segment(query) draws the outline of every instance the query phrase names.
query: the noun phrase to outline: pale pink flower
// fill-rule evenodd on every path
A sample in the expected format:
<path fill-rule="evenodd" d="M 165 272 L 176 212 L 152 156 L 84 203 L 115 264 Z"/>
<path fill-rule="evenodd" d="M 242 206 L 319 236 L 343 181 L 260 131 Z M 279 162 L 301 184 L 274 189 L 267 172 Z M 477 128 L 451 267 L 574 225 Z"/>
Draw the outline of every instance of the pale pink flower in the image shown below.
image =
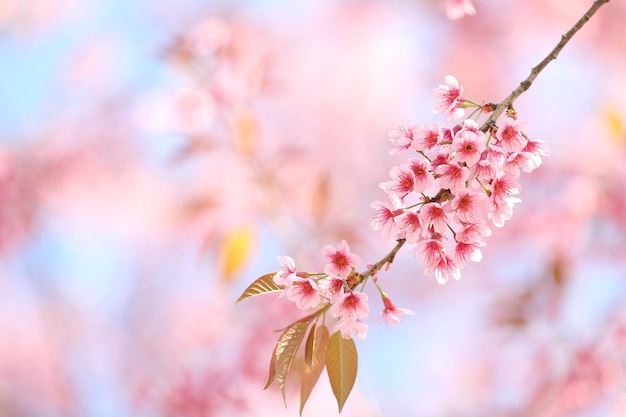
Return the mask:
<path fill-rule="evenodd" d="M 527 145 L 527 139 L 522 133 L 522 129 L 526 127 L 527 123 L 522 121 L 516 120 L 507 116 L 500 120 L 498 127 L 497 138 L 499 139 L 498 143 L 506 152 L 519 152 Z"/>
<path fill-rule="evenodd" d="M 521 190 L 520 185 L 508 174 L 496 179 L 492 184 L 492 193 L 491 197 L 492 205 L 488 215 L 496 227 L 502 227 L 505 221 L 511 219 L 514 204 L 521 202 L 521 200 L 511 196 L 518 194 Z"/>
<path fill-rule="evenodd" d="M 427 203 L 421 208 L 420 213 L 424 224 L 428 225 L 432 225 L 434 231 L 440 234 L 444 235 L 447 230 L 449 219 L 447 214 L 445 210 L 440 203 Z"/>
<path fill-rule="evenodd" d="M 434 271 L 435 278 L 438 283 L 444 285 L 451 277 L 458 281 L 461 276 L 460 269 L 455 263 L 448 255 L 444 255 L 435 266 L 431 269 L 427 269 L 426 276 L 430 276 Z"/>
<path fill-rule="evenodd" d="M 512 217 L 513 207 L 514 205 L 522 201 L 518 198 L 512 197 L 502 199 L 501 201 L 494 201 L 492 206 L 489 212 L 489 218 L 493 221 L 494 226 L 499 227 L 503 227 L 505 222 Z"/>
<path fill-rule="evenodd" d="M 532 140 L 527 138 L 527 143 L 523 151 L 531 154 L 535 160 L 535 168 L 539 167 L 542 163 L 542 156 L 550 156 L 550 151 L 543 141 L 539 140 Z"/>
<path fill-rule="evenodd" d="M 452 151 L 454 152 L 454 159 L 459 162 L 467 164 L 470 167 L 478 163 L 481 158 L 482 153 L 485 149 L 486 141 L 486 135 L 478 129 L 478 127 L 474 121 L 470 119 L 465 121 L 463 128 L 455 135 L 452 147 Z"/>
<path fill-rule="evenodd" d="M 336 249 L 330 245 L 324 246 L 322 250 L 322 256 L 329 262 L 325 265 L 324 272 L 332 277 L 347 278 L 351 273 L 353 268 L 357 267 L 361 263 L 361 258 L 357 255 L 350 252 L 349 247 L 346 241 L 342 240 Z"/>
<path fill-rule="evenodd" d="M 344 294 L 345 290 L 345 280 L 341 279 L 333 278 L 326 278 L 318 281 L 318 288 L 321 294 L 328 299 L 330 303 L 335 303 Z"/>
<path fill-rule="evenodd" d="M 441 85 L 433 91 L 433 98 L 435 99 L 435 103 L 432 108 L 432 112 L 442 114 L 456 118 L 462 117 L 464 113 L 464 109 L 460 108 L 461 105 L 464 101 L 462 97 L 463 89 L 458 83 L 457 79 L 451 75 L 447 75 L 445 78 L 445 85 Z"/>
<path fill-rule="evenodd" d="M 481 203 L 488 199 L 485 193 L 481 192 L 475 192 L 468 189 L 464 189 L 457 192 L 449 207 L 460 221 L 466 223 L 476 223 L 482 219 L 482 210 Z"/>
<path fill-rule="evenodd" d="M 388 139 L 394 146 L 389 152 L 390 155 L 394 155 L 398 153 L 411 147 L 413 140 L 413 130 L 410 126 L 406 124 L 402 124 L 398 129 L 391 131 L 388 135 Z"/>
<path fill-rule="evenodd" d="M 295 278 L 297 273 L 294 260 L 288 256 L 279 256 L 278 260 L 281 266 L 275 274 L 273 278 L 274 283 L 281 286 L 289 287 Z"/>
<path fill-rule="evenodd" d="M 379 201 L 373 201 L 370 206 L 375 212 L 370 222 L 370 226 L 373 230 L 381 232 L 385 238 L 392 238 L 397 235 L 396 216 L 400 215 L 403 211 L 402 209 L 394 209 L 390 204 Z"/>
<path fill-rule="evenodd" d="M 448 164 L 449 160 L 449 155 L 446 153 L 439 153 L 435 158 L 431 160 L 431 169 L 433 172 L 441 165 Z"/>
<path fill-rule="evenodd" d="M 470 243 L 466 243 L 461 241 L 456 243 L 455 250 L 455 260 L 457 265 L 461 268 L 465 267 L 466 262 L 468 259 L 474 262 L 479 262 L 482 258 L 482 253 L 480 247 L 486 244 L 477 242 Z"/>
<path fill-rule="evenodd" d="M 380 316 L 375 320 L 374 325 L 380 322 L 384 319 L 388 324 L 395 325 L 399 324 L 401 322 L 404 315 L 416 315 L 413 311 L 407 309 L 396 307 L 391 300 L 386 294 L 383 294 L 383 302 L 385 307 Z"/>
<path fill-rule="evenodd" d="M 501 170 L 503 166 L 506 161 L 507 156 L 507 152 L 501 147 L 492 143 L 488 146 L 486 157 L 490 162 L 493 167 L 497 170 Z"/>
<path fill-rule="evenodd" d="M 430 164 L 427 160 L 423 159 L 418 159 L 414 158 L 409 160 L 409 167 L 414 174 L 414 191 L 419 193 L 423 192 L 429 188 L 434 182 L 434 178 L 430 170 Z"/>
<path fill-rule="evenodd" d="M 404 236 L 408 243 L 413 243 L 417 242 L 420 238 L 422 233 L 422 221 L 419 213 L 406 210 L 402 215 L 398 216 L 397 221 L 398 228 L 404 232 Z"/>
<path fill-rule="evenodd" d="M 503 168 L 505 172 L 511 174 L 514 178 L 518 178 L 522 171 L 527 172 L 531 172 L 538 167 L 541 162 L 541 159 L 537 159 L 532 153 L 526 152 L 512 152 L 508 157 L 505 163 Z"/>
<path fill-rule="evenodd" d="M 448 18 L 452 20 L 456 20 L 461 18 L 467 15 L 475 15 L 476 11 L 473 5 L 471 0 L 447 0 L 445 7 L 446 14 Z"/>
<path fill-rule="evenodd" d="M 442 188 L 451 190 L 453 192 L 458 189 L 464 188 L 469 178 L 470 174 L 469 168 L 460 165 L 456 163 L 441 164 L 436 168 L 435 172 L 438 176 L 439 181 Z"/>
<path fill-rule="evenodd" d="M 427 276 L 433 273 L 435 267 L 445 255 L 445 250 L 440 240 L 436 239 L 426 239 L 419 242 L 417 246 L 417 254 L 419 259 L 425 266 Z"/>
<path fill-rule="evenodd" d="M 413 137 L 413 149 L 419 152 L 424 152 L 433 148 L 443 140 L 443 132 L 439 124 L 433 122 L 428 125 L 420 124 L 415 125 Z"/>
<path fill-rule="evenodd" d="M 518 194 L 521 192 L 521 187 L 510 174 L 506 174 L 501 176 L 493 181 L 492 186 L 491 193 L 491 198 L 494 203 L 499 203 L 507 200 L 510 196 Z"/>
<path fill-rule="evenodd" d="M 477 179 L 484 182 L 488 182 L 497 175 L 497 170 L 490 160 L 485 158 L 480 160 L 477 164 L 473 165 L 470 170 L 470 179 Z"/>
<path fill-rule="evenodd" d="M 356 320 L 352 321 L 344 319 L 340 319 L 334 326 L 334 331 L 340 330 L 341 334 L 344 339 L 350 339 L 354 334 L 360 340 L 364 340 L 367 334 L 368 328 L 367 324 L 366 324 L 360 320 Z"/>
<path fill-rule="evenodd" d="M 523 134 L 527 138 L 527 142 L 526 146 L 522 151 L 529 152 L 535 154 L 539 156 L 549 156 L 551 153 L 544 141 L 540 140 L 533 140 L 529 139 Z"/>
<path fill-rule="evenodd" d="M 341 319 L 346 322 L 355 322 L 358 318 L 365 319 L 369 313 L 368 298 L 367 294 L 360 292 L 350 291 L 343 294 L 331 308 L 330 311 L 330 315 L 338 319 L 341 315 Z"/>
<path fill-rule="evenodd" d="M 304 310 L 318 306 L 320 302 L 320 294 L 316 283 L 312 279 L 298 278 L 294 279 L 291 286 L 286 291 L 286 295 L 289 300 L 295 302 L 297 307 Z"/>
<path fill-rule="evenodd" d="M 484 243 L 482 238 L 491 236 L 491 231 L 484 221 L 465 224 L 463 229 L 456 233 L 455 240 L 458 242 L 462 242 L 470 244 L 477 243 Z"/>
<path fill-rule="evenodd" d="M 397 197 L 401 199 L 414 190 L 415 186 L 415 176 L 412 170 L 406 165 L 392 167 L 390 171 L 391 181 L 385 182 L 379 184 L 380 188 L 389 194 Z"/>

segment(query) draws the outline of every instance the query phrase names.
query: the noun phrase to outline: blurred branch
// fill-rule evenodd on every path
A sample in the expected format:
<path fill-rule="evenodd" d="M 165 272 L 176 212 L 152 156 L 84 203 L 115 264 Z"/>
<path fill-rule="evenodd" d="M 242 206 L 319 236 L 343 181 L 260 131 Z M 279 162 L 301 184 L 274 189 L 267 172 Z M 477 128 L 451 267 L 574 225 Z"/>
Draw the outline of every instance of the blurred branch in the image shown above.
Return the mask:
<path fill-rule="evenodd" d="M 512 91 L 510 95 L 498 104 L 495 109 L 481 127 L 480 131 L 485 131 L 492 126 L 503 111 L 511 106 L 516 99 L 523 93 L 530 88 L 535 79 L 545 68 L 552 60 L 556 59 L 563 48 L 573 37 L 591 18 L 602 5 L 609 2 L 611 0 L 596 0 L 585 14 L 562 36 L 560 41 L 544 59 L 539 64 L 532 68 L 530 75 L 524 80 L 520 84 L 516 89 Z"/>

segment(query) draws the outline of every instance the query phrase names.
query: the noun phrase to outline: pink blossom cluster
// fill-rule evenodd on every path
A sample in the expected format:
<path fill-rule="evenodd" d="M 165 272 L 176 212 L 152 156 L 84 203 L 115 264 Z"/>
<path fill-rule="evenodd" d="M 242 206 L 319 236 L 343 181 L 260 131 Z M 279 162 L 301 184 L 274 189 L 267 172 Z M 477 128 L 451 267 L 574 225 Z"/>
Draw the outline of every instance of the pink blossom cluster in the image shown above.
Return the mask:
<path fill-rule="evenodd" d="M 334 330 L 340 330 L 344 338 L 350 338 L 355 334 L 361 341 L 365 338 L 368 327 L 363 321 L 369 315 L 368 296 L 364 292 L 354 291 L 351 284 L 356 276 L 355 268 L 361 263 L 361 259 L 358 255 L 351 253 L 347 242 L 343 239 L 336 250 L 332 245 L 323 246 L 322 254 L 326 261 L 323 273 L 297 272 L 293 259 L 287 256 L 282 256 L 278 258 L 281 267 L 273 277 L 273 282 L 285 288 L 283 293 L 301 309 L 314 308 L 324 304 L 331 304 L 330 311 L 331 316 L 337 319 Z"/>
<path fill-rule="evenodd" d="M 325 245 L 321 252 L 327 262 L 324 267 L 323 272 L 319 273 L 298 272 L 293 259 L 287 256 L 279 256 L 278 260 L 281 266 L 273 278 L 274 283 L 284 287 L 283 295 L 295 303 L 298 308 L 303 309 L 315 308 L 326 305 L 330 310 L 330 315 L 337 320 L 333 331 L 340 331 L 344 338 L 350 338 L 354 336 L 361 340 L 365 339 L 369 327 L 363 320 L 367 318 L 369 314 L 368 295 L 364 292 L 355 290 L 356 285 L 360 283 L 359 275 L 355 268 L 361 263 L 361 259 L 358 255 L 351 253 L 347 242 L 343 239 L 336 250 L 332 245 Z M 414 314 L 409 310 L 399 308 L 394 305 L 386 294 L 381 293 L 385 307 L 377 322 L 384 319 L 390 324 L 395 325 L 400 323 L 403 314 Z"/>
<path fill-rule="evenodd" d="M 425 266 L 426 277 L 434 274 L 438 283 L 445 284 L 450 277 L 460 279 L 460 271 L 468 260 L 479 262 L 482 258 L 481 247 L 485 246 L 485 238 L 491 234 L 489 223 L 501 228 L 512 215 L 513 207 L 522 200 L 517 197 L 521 189 L 518 181 L 521 171 L 530 172 L 541 165 L 543 156 L 550 155 L 543 141 L 530 139 L 524 131 L 526 123 L 518 120 L 512 108 L 500 116 L 494 125 L 479 128 L 476 120 L 469 118 L 449 129 L 437 123 L 409 125 L 405 124 L 390 133 L 389 140 L 395 145 L 389 154 L 411 151 L 412 156 L 401 164 L 390 169 L 391 180 L 381 183 L 380 187 L 387 195 L 387 201 L 374 201 L 371 206 L 375 211 L 371 223 L 372 228 L 393 239 L 406 239 Z M 446 83 L 434 90 L 435 104 L 432 111 L 445 115 L 448 120 L 461 118 L 465 108 L 476 107 L 474 114 L 492 111 L 493 105 L 478 105 L 463 97 L 463 90 L 454 76 L 446 76 Z"/>

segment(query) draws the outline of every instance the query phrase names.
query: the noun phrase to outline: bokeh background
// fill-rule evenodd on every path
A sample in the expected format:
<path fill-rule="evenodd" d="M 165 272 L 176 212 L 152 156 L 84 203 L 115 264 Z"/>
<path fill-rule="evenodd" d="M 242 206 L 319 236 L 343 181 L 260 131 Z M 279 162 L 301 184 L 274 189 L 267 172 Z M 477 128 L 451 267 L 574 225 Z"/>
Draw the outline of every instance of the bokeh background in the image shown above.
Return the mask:
<path fill-rule="evenodd" d="M 290 303 L 273 295 L 251 299 L 232 308 L 233 301 L 252 280 L 277 268 L 276 256 L 291 255 L 301 271 L 322 269 L 321 246 L 346 239 L 367 264 L 377 261 L 394 245 L 369 229 L 370 202 L 383 198 L 378 186 L 403 156 L 390 157 L 387 133 L 402 123 L 443 121 L 431 112 L 433 89 L 452 73 L 465 88 L 465 96 L 477 102 L 497 102 L 509 94 L 591 4 L 591 0 L 474 0 L 478 14 L 453 21 L 446 18 L 444 0 L 341 1 L 47 0 L 0 0 L 0 415 L 16 417 L 108 416 L 298 416 L 298 376 L 290 376 L 286 411 L 276 387 L 262 391 L 277 330 L 302 316 Z M 522 179 L 522 203 L 515 208 L 514 218 L 490 237 L 481 263 L 466 266 L 461 281 L 441 286 L 423 275 L 423 266 L 403 248 L 390 271 L 380 274 L 380 283 L 396 304 L 416 312 L 399 326 L 371 325 L 382 305 L 372 292 L 368 339 L 358 342 L 360 365 L 356 386 L 341 415 L 418 417 L 626 416 L 626 25 L 626 3 L 616 0 L 606 4 L 515 104 L 520 118 L 529 122 L 527 135 L 546 141 L 553 152 L 541 168 Z M 303 413 L 305 417 L 337 415 L 337 407 L 324 374 Z"/>

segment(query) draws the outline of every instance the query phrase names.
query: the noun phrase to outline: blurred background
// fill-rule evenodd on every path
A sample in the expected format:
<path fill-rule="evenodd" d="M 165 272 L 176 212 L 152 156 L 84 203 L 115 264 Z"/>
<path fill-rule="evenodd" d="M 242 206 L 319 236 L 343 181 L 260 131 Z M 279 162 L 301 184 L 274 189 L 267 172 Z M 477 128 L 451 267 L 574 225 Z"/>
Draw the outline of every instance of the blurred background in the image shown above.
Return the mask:
<path fill-rule="evenodd" d="M 404 122 L 444 122 L 431 112 L 433 90 L 449 74 L 455 75 L 473 102 L 498 102 L 509 94 L 591 4 L 591 0 L 474 0 L 477 15 L 449 21 L 444 0 L 244 1 L 0 0 L 0 415 L 16 417 L 104 416 L 298 416 L 298 375 L 289 376 L 287 410 L 276 387 L 263 391 L 277 330 L 303 316 L 288 301 L 271 294 L 231 306 L 244 288 L 257 277 L 277 269 L 277 255 L 291 255 L 301 271 L 322 269 L 321 247 L 345 239 L 366 264 L 376 262 L 394 246 L 369 228 L 370 202 L 384 197 L 378 185 L 404 156 L 390 157 L 387 133 Z M 511 221 L 489 238 L 482 263 L 467 265 L 460 281 L 441 286 L 423 275 L 423 267 L 404 247 L 390 270 L 378 278 L 396 305 L 416 311 L 399 326 L 371 325 L 383 306 L 372 291 L 368 339 L 357 342 L 360 362 L 358 381 L 341 415 L 418 417 L 626 416 L 626 43 L 626 3 L 614 0 L 603 7 L 515 104 L 520 119 L 529 121 L 527 135 L 546 141 L 553 153 L 536 172 L 522 177 L 522 200 Z M 337 406 L 324 374 L 302 416 L 336 416 Z"/>

